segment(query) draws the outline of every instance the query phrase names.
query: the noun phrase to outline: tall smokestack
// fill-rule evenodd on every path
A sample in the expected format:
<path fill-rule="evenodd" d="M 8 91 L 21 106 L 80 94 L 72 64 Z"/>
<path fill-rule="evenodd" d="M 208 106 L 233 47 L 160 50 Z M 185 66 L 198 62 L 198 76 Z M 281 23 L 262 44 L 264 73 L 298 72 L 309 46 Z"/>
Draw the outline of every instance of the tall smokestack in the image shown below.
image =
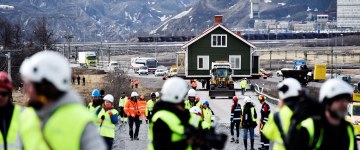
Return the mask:
<path fill-rule="evenodd" d="M 221 15 L 215 15 L 214 18 L 214 25 L 222 24 L 222 20 L 223 16 Z"/>

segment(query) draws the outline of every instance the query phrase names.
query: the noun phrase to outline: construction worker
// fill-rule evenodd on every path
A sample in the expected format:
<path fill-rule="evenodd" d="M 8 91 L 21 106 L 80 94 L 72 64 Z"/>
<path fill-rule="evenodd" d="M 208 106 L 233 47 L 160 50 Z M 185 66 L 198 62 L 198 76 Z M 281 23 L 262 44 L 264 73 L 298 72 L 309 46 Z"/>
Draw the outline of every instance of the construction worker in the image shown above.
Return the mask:
<path fill-rule="evenodd" d="M 254 129 L 257 125 L 256 118 L 257 118 L 257 114 L 253 104 L 252 103 L 250 97 L 246 96 L 244 99 L 245 104 L 244 105 L 242 114 L 242 120 L 243 136 L 243 140 L 245 149 L 247 149 L 247 138 L 248 134 L 247 134 L 249 131 L 250 136 L 251 150 L 254 150 Z"/>
<path fill-rule="evenodd" d="M 262 130 L 262 134 L 268 139 L 271 141 L 274 141 L 273 149 L 276 150 L 285 150 L 282 135 L 286 135 L 290 126 L 291 122 L 290 123 L 291 119 L 293 112 L 293 111 L 299 100 L 300 93 L 302 89 L 301 85 L 300 84 L 296 79 L 292 78 L 287 78 L 281 82 L 277 85 L 279 98 L 280 99 L 279 106 L 279 110 L 271 114 L 270 114 L 268 122 L 264 126 Z"/>
<path fill-rule="evenodd" d="M 199 107 L 195 106 L 189 109 L 190 113 L 195 114 L 196 116 L 201 118 L 202 116 L 202 111 Z M 201 127 L 201 129 L 209 129 L 211 128 L 211 124 L 210 124 L 204 120 L 198 119 L 199 121 L 199 125 L 195 127 Z"/>
<path fill-rule="evenodd" d="M 97 108 L 98 110 L 99 106 L 100 108 L 102 103 L 100 98 L 101 97 L 100 92 L 98 89 L 94 89 L 92 92 L 92 103 L 91 101 L 88 105 L 88 108 L 91 113 L 94 113 Z"/>
<path fill-rule="evenodd" d="M 201 107 L 201 103 L 200 102 L 196 102 L 195 100 L 196 96 L 196 91 L 194 89 L 190 89 L 188 92 L 188 100 L 187 100 L 183 103 L 185 103 L 185 109 L 189 109 L 188 110 L 194 106 Z"/>
<path fill-rule="evenodd" d="M 197 83 L 194 79 L 193 81 L 192 79 L 191 84 L 192 89 L 196 90 L 197 86 Z"/>
<path fill-rule="evenodd" d="M 184 136 L 188 126 L 190 126 L 189 122 L 190 118 L 190 112 L 183 107 L 184 99 L 188 91 L 188 85 L 182 78 L 174 77 L 167 80 L 163 85 L 161 92 L 161 100 L 155 104 L 154 110 L 154 114 L 150 121 L 149 138 L 148 150 L 161 149 L 190 149 L 194 141 L 195 136 Z"/>
<path fill-rule="evenodd" d="M 14 105 L 11 101 L 11 92 L 13 87 L 12 82 L 10 78 L 6 72 L 0 72 L 0 122 L 1 120 L 0 128 L 1 132 L 0 133 L 0 149 L 22 149 L 22 143 L 20 139 L 18 136 L 20 131 L 19 126 L 21 125 L 20 122 L 20 114 L 22 110 L 21 106 L 17 105 Z"/>
<path fill-rule="evenodd" d="M 308 150 L 312 149 L 325 150 L 333 149 L 340 150 L 357 150 L 357 144 L 355 135 L 353 127 L 351 123 L 345 120 L 348 110 L 347 110 L 349 102 L 352 100 L 353 88 L 347 83 L 341 80 L 337 79 L 329 79 L 321 86 L 319 96 L 319 100 L 324 108 L 322 114 L 317 116 L 313 116 L 306 119 L 301 122 L 297 127 L 297 133 L 295 136 L 291 136 L 288 145 L 288 149 L 299 150 Z"/>
<path fill-rule="evenodd" d="M 209 102 L 207 101 L 205 101 L 202 106 L 202 110 L 203 118 L 204 121 L 211 125 L 214 120 L 214 114 L 213 112 L 209 106 Z"/>
<path fill-rule="evenodd" d="M 241 91 L 242 91 L 242 95 L 244 95 L 247 87 L 247 79 L 245 78 L 243 78 L 240 83 Z"/>
<path fill-rule="evenodd" d="M 270 110 L 270 106 L 265 102 L 266 98 L 264 95 L 259 95 L 258 99 L 262 106 L 261 107 L 261 112 L 260 110 L 261 116 L 261 118 L 259 122 L 259 133 L 261 138 L 260 140 L 261 148 L 258 149 L 261 150 L 269 150 L 269 145 L 270 147 L 269 141 L 261 132 L 264 126 L 267 122 L 269 118 L 268 118 L 271 111 Z"/>
<path fill-rule="evenodd" d="M 233 99 L 233 103 L 231 107 L 231 114 L 230 121 L 231 123 L 230 126 L 231 137 L 232 136 L 230 143 L 231 142 L 239 143 L 240 125 L 242 114 L 242 109 L 240 103 L 238 103 L 238 99 L 237 96 L 234 96 Z M 236 140 L 235 142 L 234 133 L 234 126 L 236 130 L 236 134 L 237 136 Z"/>
<path fill-rule="evenodd" d="M 156 101 L 159 101 L 160 99 L 160 93 L 159 92 L 155 92 L 156 97 Z"/>
<path fill-rule="evenodd" d="M 127 97 L 125 92 L 122 92 L 121 97 L 119 100 L 119 111 L 120 119 L 121 123 L 123 123 L 127 122 L 127 118 L 125 112 L 124 114 L 124 109 L 125 103 L 128 99 L 128 97 Z"/>
<path fill-rule="evenodd" d="M 131 141 L 135 140 L 139 140 L 138 136 L 140 125 L 140 114 L 138 106 L 138 96 L 139 96 L 137 92 L 132 92 L 131 95 L 130 100 L 128 100 L 125 104 L 124 110 L 128 117 L 129 125 L 129 131 L 130 139 Z M 135 134 L 133 130 L 133 125 L 135 124 Z"/>
<path fill-rule="evenodd" d="M 98 121 L 100 125 L 99 126 L 100 130 L 100 134 L 104 139 L 107 145 L 108 149 L 109 150 L 111 150 L 115 136 L 115 127 L 119 120 L 118 119 L 118 112 L 114 107 L 113 102 L 114 104 L 114 98 L 111 94 L 107 94 L 103 99 L 104 99 L 104 103 L 103 103 L 102 107 L 96 110 L 98 115 Z"/>
<path fill-rule="evenodd" d="M 140 119 L 141 119 L 140 123 L 142 124 L 142 122 L 144 119 L 147 123 L 147 119 L 145 114 L 146 110 L 146 103 L 147 103 L 145 99 L 144 95 L 141 95 L 139 100 L 138 103 L 138 107 L 140 114 Z"/>
<path fill-rule="evenodd" d="M 33 55 L 22 63 L 20 70 L 24 85 L 24 92 L 29 98 L 27 105 L 33 108 L 25 109 L 21 116 L 21 120 L 25 122 L 21 127 L 21 136 L 24 149 L 67 149 L 71 150 L 80 149 L 92 150 L 105 149 L 106 146 L 103 140 L 97 131 L 97 128 L 94 124 L 94 117 L 84 106 L 84 100 L 75 92 L 71 88 L 71 68 L 65 57 L 59 53 L 52 51 L 43 51 Z"/>
<path fill-rule="evenodd" d="M 156 95 L 155 93 L 151 93 L 151 99 L 147 101 L 146 108 L 146 110 L 147 124 L 148 122 L 151 118 L 153 114 L 153 108 L 156 101 Z"/>

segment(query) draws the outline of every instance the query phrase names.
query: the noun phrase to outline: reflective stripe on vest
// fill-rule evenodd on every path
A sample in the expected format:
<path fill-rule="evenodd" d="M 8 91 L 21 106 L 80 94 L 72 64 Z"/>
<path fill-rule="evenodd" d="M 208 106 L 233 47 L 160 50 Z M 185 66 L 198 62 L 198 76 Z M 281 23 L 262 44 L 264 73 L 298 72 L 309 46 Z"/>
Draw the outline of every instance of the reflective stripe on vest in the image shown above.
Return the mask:
<path fill-rule="evenodd" d="M 22 110 L 22 107 L 17 105 L 15 105 L 14 108 L 10 123 L 10 124 L 6 138 L 6 142 L 7 148 L 9 150 L 14 150 L 21 149 L 22 147 L 22 145 L 20 137 L 20 126 L 19 128 L 20 122 L 20 114 Z M 0 149 L 5 149 L 5 141 L 3 138 L 2 132 L 0 132 Z"/>
<path fill-rule="evenodd" d="M 177 142 L 183 140 L 185 131 L 185 127 L 182 124 L 180 119 L 173 113 L 169 111 L 165 110 L 161 110 L 157 112 L 156 112 L 152 118 L 151 121 L 149 129 L 149 142 L 148 149 L 150 150 L 154 150 L 153 141 L 153 123 L 160 119 L 168 126 L 172 133 L 171 138 L 171 142 Z M 187 149 L 191 149 L 191 145 L 190 147 L 189 145 Z"/>
<path fill-rule="evenodd" d="M 104 114 L 105 118 L 103 122 L 102 121 L 101 128 L 99 124 L 100 135 L 105 137 L 114 138 L 115 136 L 115 123 L 114 125 L 111 121 L 111 118 L 107 110 L 106 112 L 105 109 L 102 109 L 98 115 L 98 119 L 100 119 Z M 118 114 L 118 112 L 114 109 L 110 109 L 112 110 L 108 110 L 112 112 L 112 114 Z"/>
<path fill-rule="evenodd" d="M 81 137 L 86 126 L 94 121 L 93 115 L 87 111 L 85 107 L 80 104 L 74 103 L 76 104 L 68 104 L 61 107 L 49 118 L 45 125 L 43 129 L 43 133 L 46 140 L 52 149 L 62 149 L 73 150 L 80 149 Z"/>

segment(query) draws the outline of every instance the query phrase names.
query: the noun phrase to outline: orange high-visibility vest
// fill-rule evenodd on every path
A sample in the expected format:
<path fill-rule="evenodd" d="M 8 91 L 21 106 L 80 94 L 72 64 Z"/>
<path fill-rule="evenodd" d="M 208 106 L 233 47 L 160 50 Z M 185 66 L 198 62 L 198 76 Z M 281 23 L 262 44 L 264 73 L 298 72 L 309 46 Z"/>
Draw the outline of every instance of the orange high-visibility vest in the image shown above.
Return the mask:
<path fill-rule="evenodd" d="M 140 113 L 145 113 L 146 107 L 146 101 L 144 100 L 139 100 L 138 102 L 138 106 Z"/>
<path fill-rule="evenodd" d="M 140 114 L 137 102 L 134 102 L 130 100 L 127 100 L 124 107 L 124 111 L 129 118 L 130 116 L 134 118 L 137 116 L 139 116 L 139 112 Z"/>

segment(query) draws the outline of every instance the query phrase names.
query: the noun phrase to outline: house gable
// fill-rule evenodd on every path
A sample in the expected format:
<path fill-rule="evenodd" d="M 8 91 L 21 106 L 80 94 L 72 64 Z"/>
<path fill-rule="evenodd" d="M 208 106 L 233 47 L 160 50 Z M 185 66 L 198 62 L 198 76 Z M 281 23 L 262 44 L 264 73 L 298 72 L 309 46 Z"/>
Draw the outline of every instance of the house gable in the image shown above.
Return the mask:
<path fill-rule="evenodd" d="M 250 54 L 251 56 L 251 50 L 252 46 L 240 39 L 235 33 L 229 32 L 225 29 L 221 27 L 223 25 L 218 25 L 205 35 L 193 41 L 187 48 L 187 61 L 188 66 L 187 68 L 189 76 L 194 75 L 209 76 L 209 70 L 198 70 L 197 68 L 198 56 L 209 56 L 209 69 L 211 69 L 211 62 L 219 61 L 220 60 L 229 61 L 230 55 L 233 57 L 240 56 L 241 64 L 240 69 L 235 69 L 234 72 L 235 75 L 251 75 L 251 59 Z M 212 35 L 226 35 L 226 47 L 212 47 Z"/>

